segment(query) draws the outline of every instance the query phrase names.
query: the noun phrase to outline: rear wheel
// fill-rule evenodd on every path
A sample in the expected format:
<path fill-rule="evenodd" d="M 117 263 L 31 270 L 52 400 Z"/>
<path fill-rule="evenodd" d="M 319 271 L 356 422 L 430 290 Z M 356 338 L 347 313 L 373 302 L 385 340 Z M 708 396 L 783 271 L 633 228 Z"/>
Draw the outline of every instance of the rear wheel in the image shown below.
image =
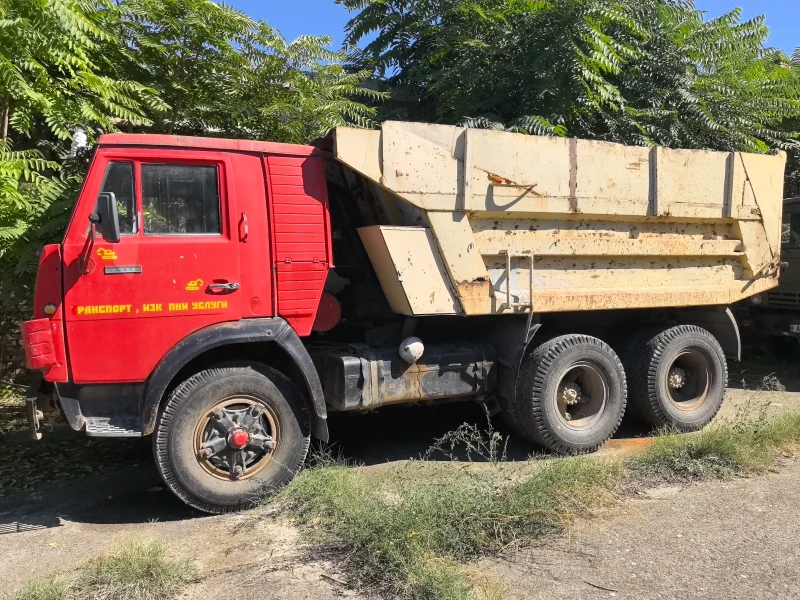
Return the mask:
<path fill-rule="evenodd" d="M 526 357 L 521 366 L 518 380 L 515 410 L 509 416 L 514 418 L 526 438 L 559 453 L 574 454 L 595 451 L 613 435 L 620 424 L 626 405 L 626 385 L 624 371 L 620 360 L 610 347 L 602 341 L 590 336 L 573 334 L 560 336 L 543 342 Z"/>
<path fill-rule="evenodd" d="M 154 451 L 157 465 L 164 480 L 173 492 L 190 506 L 206 512 L 221 513 L 245 508 L 289 482 L 304 463 L 310 440 L 306 408 L 299 391 L 285 376 L 271 368 L 257 363 L 238 363 L 201 371 L 184 382 L 170 394 L 159 420 L 154 438 Z"/>
<path fill-rule="evenodd" d="M 723 350 L 714 336 L 706 330 L 693 325 L 680 325 L 650 332 L 646 337 L 633 337 L 625 353 L 625 366 L 629 377 L 632 412 L 639 420 L 657 426 L 670 426 L 683 431 L 699 430 L 712 420 L 721 407 L 727 383 L 727 365 Z"/>

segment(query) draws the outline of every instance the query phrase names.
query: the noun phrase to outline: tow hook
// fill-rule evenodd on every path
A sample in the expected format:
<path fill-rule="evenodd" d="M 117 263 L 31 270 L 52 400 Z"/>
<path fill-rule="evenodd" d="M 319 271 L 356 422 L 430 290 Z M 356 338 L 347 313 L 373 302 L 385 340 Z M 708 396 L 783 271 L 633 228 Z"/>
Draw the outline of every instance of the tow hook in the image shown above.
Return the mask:
<path fill-rule="evenodd" d="M 43 412 L 37 409 L 36 398 L 26 398 L 26 408 L 28 424 L 31 438 L 36 441 L 41 440 L 42 434 L 40 431 L 40 421 L 43 420 Z"/>
<path fill-rule="evenodd" d="M 39 396 L 39 392 L 41 381 L 41 377 L 37 377 L 30 385 L 26 394 L 26 412 L 30 435 L 32 439 L 38 441 L 42 439 L 41 426 L 41 422 L 44 418 L 43 412 L 37 408 L 37 400 Z"/>

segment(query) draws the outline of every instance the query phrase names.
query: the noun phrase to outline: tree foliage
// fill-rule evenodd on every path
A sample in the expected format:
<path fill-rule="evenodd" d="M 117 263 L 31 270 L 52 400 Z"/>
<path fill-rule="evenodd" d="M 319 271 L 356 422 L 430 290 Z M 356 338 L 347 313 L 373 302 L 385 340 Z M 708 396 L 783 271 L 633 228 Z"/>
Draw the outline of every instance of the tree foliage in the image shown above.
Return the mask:
<path fill-rule="evenodd" d="M 36 120 L 42 120 L 55 138 L 62 140 L 71 139 L 71 128 L 78 124 L 93 123 L 107 129 L 113 128 L 116 120 L 123 120 L 138 125 L 149 125 L 145 110 L 157 111 L 165 106 L 153 90 L 132 79 L 109 77 L 92 58 L 100 46 L 109 41 L 109 35 L 101 25 L 107 14 L 115 9 L 105 0 L 0 0 L 0 121 L 0 137 L 5 138 L 10 134 L 9 128 L 24 136 L 31 136 Z"/>
<path fill-rule="evenodd" d="M 86 127 L 91 142 L 98 132 L 115 130 L 253 138 L 305 143 L 340 125 L 370 126 L 376 110 L 360 101 L 380 99 L 381 95 L 362 86 L 371 73 L 344 70 L 344 54 L 327 50 L 331 38 L 304 36 L 290 43 L 266 23 L 253 21 L 247 15 L 209 0 L 0 0 L 0 311 L 16 310 L 29 299 L 35 268 L 35 252 L 42 244 L 58 239 L 81 181 L 85 160 L 69 157 L 69 142 L 77 125 Z"/>
<path fill-rule="evenodd" d="M 768 33 L 762 17 L 743 22 L 738 8 L 717 19 L 708 19 L 686 0 L 336 0 L 355 13 L 348 24 L 346 44 L 358 69 L 370 68 L 393 97 L 383 110 L 385 116 L 524 131 L 531 133 L 592 138 L 634 144 L 763 152 L 773 148 L 796 148 L 795 133 L 783 125 L 800 115 L 800 77 L 785 54 L 765 46 Z"/>
<path fill-rule="evenodd" d="M 126 42 L 116 47 L 115 63 L 120 77 L 132 77 L 154 88 L 171 109 L 150 115 L 154 125 L 148 129 L 159 132 L 258 138 L 287 142 L 303 143 L 325 134 L 333 127 L 346 124 L 369 126 L 375 111 L 358 101 L 359 96 L 377 99 L 380 95 L 362 87 L 370 72 L 347 73 L 343 68 L 344 54 L 326 50 L 332 39 L 324 37 L 303 36 L 290 43 L 264 21 L 256 22 L 234 9 L 205 0 L 121 0 L 117 35 Z"/>

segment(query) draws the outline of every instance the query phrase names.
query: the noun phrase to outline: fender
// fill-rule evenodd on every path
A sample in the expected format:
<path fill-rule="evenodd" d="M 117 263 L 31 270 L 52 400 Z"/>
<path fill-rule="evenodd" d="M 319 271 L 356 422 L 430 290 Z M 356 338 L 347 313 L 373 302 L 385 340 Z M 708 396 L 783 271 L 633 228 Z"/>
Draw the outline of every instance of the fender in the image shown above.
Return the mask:
<path fill-rule="evenodd" d="M 707 307 L 691 307 L 678 310 L 679 322 L 687 324 L 696 325 L 709 331 L 719 342 L 727 358 L 736 360 L 737 362 L 741 360 L 741 337 L 737 322 L 730 308 L 723 306 L 711 306 Z"/>
<path fill-rule="evenodd" d="M 151 434 L 155 427 L 159 406 L 167 388 L 177 373 L 193 359 L 211 349 L 226 345 L 259 342 L 275 342 L 292 359 L 303 375 L 313 410 L 311 416 L 312 436 L 328 442 L 327 411 L 320 379 L 312 360 L 301 340 L 289 324 L 283 318 L 259 318 L 213 325 L 197 331 L 180 341 L 163 357 L 148 379 L 142 399 L 141 410 L 143 435 Z"/>

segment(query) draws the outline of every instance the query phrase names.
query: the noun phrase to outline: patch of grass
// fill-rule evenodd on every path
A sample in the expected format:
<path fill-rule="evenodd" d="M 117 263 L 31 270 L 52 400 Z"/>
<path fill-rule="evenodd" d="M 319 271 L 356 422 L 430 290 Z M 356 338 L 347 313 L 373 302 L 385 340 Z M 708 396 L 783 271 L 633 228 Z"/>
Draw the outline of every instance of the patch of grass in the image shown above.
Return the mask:
<path fill-rule="evenodd" d="M 665 480 L 684 479 L 693 480 L 728 477 L 735 474 L 763 472 L 773 467 L 777 456 L 782 452 L 792 450 L 800 443 L 800 413 L 785 413 L 777 416 L 740 419 L 727 423 L 713 424 L 700 432 L 688 435 L 671 432 L 665 432 L 658 436 L 651 447 L 629 461 L 629 467 L 634 475 L 638 474 Z"/>
<path fill-rule="evenodd" d="M 0 381 L 0 436 L 12 431 L 23 429 L 27 427 L 27 419 L 25 413 L 25 404 L 24 397 L 25 389 L 23 386 L 4 381 Z"/>
<path fill-rule="evenodd" d="M 0 381 L 0 407 L 15 407 L 24 406 L 24 400 L 26 388 L 24 386 L 10 382 Z"/>
<path fill-rule="evenodd" d="M 415 599 L 462 599 L 475 597 L 475 591 L 463 561 L 525 543 L 544 533 L 558 530 L 579 514 L 592 510 L 612 497 L 611 488 L 624 472 L 621 463 L 581 457 L 538 462 L 532 470 L 511 480 L 487 473 L 485 469 L 472 471 L 454 463 L 425 467 L 425 476 L 410 481 L 403 469 L 388 469 L 377 475 L 341 464 L 324 466 L 305 471 L 277 498 L 290 504 L 304 522 L 313 524 L 317 541 L 348 554 L 363 584 L 374 585 L 400 597 Z"/>
<path fill-rule="evenodd" d="M 9 596 L 9 600 L 163 600 L 176 597 L 184 586 L 195 578 L 195 571 L 192 563 L 186 560 L 175 560 L 168 557 L 166 546 L 160 541 L 141 540 L 125 544 L 116 551 L 93 560 L 71 576 L 59 575 L 31 581 L 15 595 Z"/>
<path fill-rule="evenodd" d="M 15 600 L 63 600 L 68 597 L 69 587 L 69 583 L 67 579 L 63 577 L 52 577 L 47 579 L 35 580 L 30 582 L 19 592 L 14 596 L 10 596 Z"/>
<path fill-rule="evenodd" d="M 588 517 L 615 500 L 615 493 L 663 482 L 725 478 L 736 474 L 759 473 L 773 467 L 778 456 L 800 445 L 800 414 L 786 413 L 768 417 L 768 404 L 752 402 L 729 421 L 720 421 L 695 434 L 661 431 L 651 447 L 630 458 L 612 460 L 594 457 L 561 458 L 514 463 L 504 462 L 505 441 L 490 428 L 487 432 L 467 424 L 436 441 L 424 458 L 440 452 L 454 460 L 444 463 L 416 461 L 368 472 L 327 454 L 321 455 L 270 503 L 297 515 L 314 544 L 346 556 L 347 570 L 358 575 L 358 583 L 385 591 L 389 596 L 416 600 L 495 599 L 504 595 L 489 582 L 481 586 L 467 565 L 473 559 L 529 544 L 543 535 L 558 532 L 579 517 Z"/>
<path fill-rule="evenodd" d="M 162 542 L 142 540 L 127 544 L 114 553 L 100 558 L 88 565 L 79 578 L 79 587 L 85 590 L 82 594 L 84 598 L 123 600 L 156 600 L 174 597 L 186 583 L 194 578 L 195 572 L 191 563 L 186 560 L 175 560 L 167 557 L 167 548 Z"/>

